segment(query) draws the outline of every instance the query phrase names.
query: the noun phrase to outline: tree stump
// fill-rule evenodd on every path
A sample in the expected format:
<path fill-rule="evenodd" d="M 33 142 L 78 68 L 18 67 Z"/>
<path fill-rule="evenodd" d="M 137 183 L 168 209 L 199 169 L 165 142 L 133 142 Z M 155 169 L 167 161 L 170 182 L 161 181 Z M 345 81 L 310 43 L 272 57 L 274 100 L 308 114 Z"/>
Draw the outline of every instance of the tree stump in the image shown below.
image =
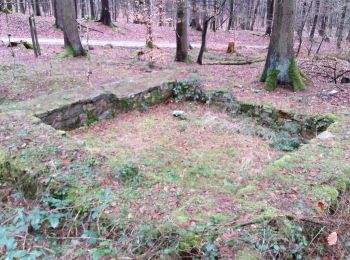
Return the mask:
<path fill-rule="evenodd" d="M 227 50 L 227 53 L 235 53 L 236 52 L 235 49 L 235 43 L 233 42 L 229 42 Z"/>

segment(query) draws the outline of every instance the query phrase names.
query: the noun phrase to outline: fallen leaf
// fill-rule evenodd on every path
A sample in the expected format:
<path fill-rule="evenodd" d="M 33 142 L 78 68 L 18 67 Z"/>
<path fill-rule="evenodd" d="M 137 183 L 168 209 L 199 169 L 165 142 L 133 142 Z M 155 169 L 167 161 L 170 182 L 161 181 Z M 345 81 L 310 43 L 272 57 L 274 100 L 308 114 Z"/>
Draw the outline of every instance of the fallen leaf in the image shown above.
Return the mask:
<path fill-rule="evenodd" d="M 318 202 L 318 206 L 321 210 L 325 210 L 325 204 L 322 202 Z"/>
<path fill-rule="evenodd" d="M 327 238 L 328 245 L 331 246 L 336 245 L 337 241 L 337 234 L 336 232 L 332 232 Z"/>

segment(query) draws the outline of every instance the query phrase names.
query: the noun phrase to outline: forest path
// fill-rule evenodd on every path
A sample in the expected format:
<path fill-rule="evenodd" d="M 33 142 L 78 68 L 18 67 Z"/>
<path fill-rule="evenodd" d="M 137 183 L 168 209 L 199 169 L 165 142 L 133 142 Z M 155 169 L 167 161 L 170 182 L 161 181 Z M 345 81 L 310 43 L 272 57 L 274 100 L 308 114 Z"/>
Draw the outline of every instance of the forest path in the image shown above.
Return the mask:
<path fill-rule="evenodd" d="M 114 40 L 89 40 L 89 46 L 100 46 L 111 45 L 114 47 L 121 47 L 140 48 L 145 47 L 145 41 L 134 41 Z M 39 44 L 46 45 L 54 45 L 63 46 L 64 44 L 64 39 L 44 38 L 39 38 Z M 164 42 L 156 42 L 155 45 L 161 48 L 176 48 L 176 43 Z M 247 48 L 258 49 L 264 49 L 269 46 L 263 45 L 243 45 Z M 15 42 L 22 41 L 31 42 L 31 38 L 11 37 L 11 41 L 17 41 Z M 0 41 L 5 43 L 9 41 L 7 37 L 0 37 Z M 200 43 L 191 43 L 191 46 L 195 48 L 200 48 Z M 214 46 L 217 48 L 227 48 L 227 45 L 219 44 Z M 87 44 L 85 38 L 82 42 L 83 46 Z"/>

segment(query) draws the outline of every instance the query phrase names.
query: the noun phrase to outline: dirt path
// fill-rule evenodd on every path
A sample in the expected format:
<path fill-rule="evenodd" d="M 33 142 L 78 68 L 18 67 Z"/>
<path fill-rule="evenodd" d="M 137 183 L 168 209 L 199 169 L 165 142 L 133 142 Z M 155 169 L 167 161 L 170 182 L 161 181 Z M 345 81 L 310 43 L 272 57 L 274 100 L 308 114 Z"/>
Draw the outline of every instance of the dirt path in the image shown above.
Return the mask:
<path fill-rule="evenodd" d="M 119 41 L 111 40 L 89 40 L 89 45 L 94 46 L 104 46 L 108 44 L 112 45 L 114 47 L 121 47 L 140 48 L 145 46 L 145 43 L 142 41 L 129 41 L 117 40 Z M 46 45 L 55 45 L 62 46 L 64 43 L 63 39 L 41 38 L 39 40 L 39 44 Z M 176 43 L 164 42 L 156 42 L 156 45 L 162 48 L 176 48 Z M 31 42 L 31 38 L 15 37 L 11 37 L 11 41 L 24 41 Z M 263 49 L 268 47 L 263 45 L 248 45 L 244 47 L 255 49 Z M 191 43 L 191 46 L 195 48 L 200 48 L 200 43 Z M 4 37 L 0 37 L 0 41 L 4 42 L 4 43 L 8 42 L 8 38 Z M 215 48 L 226 48 L 226 45 L 216 45 Z M 86 46 L 86 40 L 84 39 L 82 43 Z"/>

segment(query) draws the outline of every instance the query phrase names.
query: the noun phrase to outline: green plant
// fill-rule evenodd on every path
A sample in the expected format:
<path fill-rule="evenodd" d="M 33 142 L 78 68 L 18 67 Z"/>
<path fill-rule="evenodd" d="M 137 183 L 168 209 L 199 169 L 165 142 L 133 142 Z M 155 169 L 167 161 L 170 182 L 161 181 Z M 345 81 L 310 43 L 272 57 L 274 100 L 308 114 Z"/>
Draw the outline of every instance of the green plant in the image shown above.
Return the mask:
<path fill-rule="evenodd" d="M 140 184 L 140 182 L 142 182 L 144 177 L 142 171 L 141 173 L 138 167 L 138 166 L 132 163 L 130 163 L 117 170 L 114 172 L 114 176 L 115 178 L 123 183 L 128 184 Z"/>
<path fill-rule="evenodd" d="M 182 81 L 180 82 L 175 82 L 172 89 L 173 93 L 174 96 L 176 100 L 184 100 L 203 101 L 203 96 L 200 88 L 199 87 L 199 82 L 197 81 Z"/>
<path fill-rule="evenodd" d="M 307 89 L 307 88 L 304 82 L 302 74 L 299 68 L 295 59 L 293 58 L 290 65 L 289 69 L 288 74 L 292 83 L 292 85 L 295 91 L 303 91 Z"/>
<path fill-rule="evenodd" d="M 265 83 L 265 87 L 268 91 L 272 91 L 276 89 L 278 81 L 278 76 L 280 72 L 279 70 L 275 69 L 271 69 L 269 70 L 268 70 L 266 79 Z"/>

